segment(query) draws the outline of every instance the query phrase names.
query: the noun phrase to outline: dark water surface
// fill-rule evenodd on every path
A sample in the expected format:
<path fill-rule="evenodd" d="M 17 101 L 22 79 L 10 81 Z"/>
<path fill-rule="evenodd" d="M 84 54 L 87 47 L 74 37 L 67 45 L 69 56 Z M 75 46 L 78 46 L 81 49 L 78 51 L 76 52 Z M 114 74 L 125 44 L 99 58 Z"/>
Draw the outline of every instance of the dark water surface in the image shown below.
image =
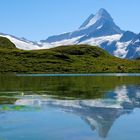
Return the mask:
<path fill-rule="evenodd" d="M 0 76 L 0 140 L 138 140 L 140 137 L 140 74 L 123 74 L 106 75 L 97 75 L 28 75 L 6 76 Z"/>

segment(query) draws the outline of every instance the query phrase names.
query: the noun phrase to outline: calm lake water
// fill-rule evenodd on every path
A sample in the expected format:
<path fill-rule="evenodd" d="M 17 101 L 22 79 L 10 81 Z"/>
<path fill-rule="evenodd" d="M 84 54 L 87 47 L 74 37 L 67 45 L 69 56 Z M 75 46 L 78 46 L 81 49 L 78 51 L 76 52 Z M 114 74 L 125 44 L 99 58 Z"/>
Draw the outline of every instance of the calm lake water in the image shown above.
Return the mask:
<path fill-rule="evenodd" d="M 112 74 L 106 75 L 102 74 L 94 75 L 87 75 L 28 75 L 6 76 L 0 76 L 0 140 L 138 140 L 140 137 L 140 74 Z"/>

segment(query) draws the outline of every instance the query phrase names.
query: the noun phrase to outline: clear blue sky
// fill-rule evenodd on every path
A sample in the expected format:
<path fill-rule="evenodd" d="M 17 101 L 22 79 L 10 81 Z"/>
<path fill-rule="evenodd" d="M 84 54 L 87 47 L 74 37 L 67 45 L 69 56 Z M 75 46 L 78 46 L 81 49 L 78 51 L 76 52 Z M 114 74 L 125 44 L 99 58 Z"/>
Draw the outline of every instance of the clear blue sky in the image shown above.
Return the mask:
<path fill-rule="evenodd" d="M 48 36 L 65 32 L 70 31 L 77 29 L 88 16 L 92 13 L 96 13 L 100 8 L 104 8 L 111 14 L 115 21 L 117 25 L 119 25 L 122 29 L 127 30 L 131 30 L 135 32 L 140 32 L 140 0 L 0 0 L 0 32 L 6 33 L 14 35 L 18 37 L 23 37 L 27 38 L 31 40 L 39 40 L 47 38 Z"/>

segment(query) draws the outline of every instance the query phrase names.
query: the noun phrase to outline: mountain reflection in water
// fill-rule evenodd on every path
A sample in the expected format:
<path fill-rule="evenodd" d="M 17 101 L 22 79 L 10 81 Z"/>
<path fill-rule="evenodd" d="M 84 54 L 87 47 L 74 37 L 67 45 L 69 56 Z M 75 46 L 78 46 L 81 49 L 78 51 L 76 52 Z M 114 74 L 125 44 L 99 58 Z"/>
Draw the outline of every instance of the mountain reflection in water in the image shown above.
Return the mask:
<path fill-rule="evenodd" d="M 123 86 L 119 86 L 114 89 L 109 91 L 104 94 L 106 95 L 102 97 L 104 98 L 92 99 L 76 99 L 72 100 L 68 99 L 63 100 L 61 99 L 56 99 L 50 98 L 47 96 L 32 95 L 30 96 L 24 95 L 15 101 L 14 105 L 34 106 L 38 107 L 37 106 L 42 108 L 46 106 L 59 108 L 66 112 L 75 114 L 75 115 L 79 116 L 83 120 L 90 126 L 93 131 L 95 130 L 98 131 L 99 136 L 103 138 L 107 137 L 108 134 L 111 128 L 115 122 L 117 118 L 118 118 L 122 115 L 132 113 L 135 108 L 140 108 L 140 87 L 136 85 L 127 85 L 129 86 L 123 85 Z"/>

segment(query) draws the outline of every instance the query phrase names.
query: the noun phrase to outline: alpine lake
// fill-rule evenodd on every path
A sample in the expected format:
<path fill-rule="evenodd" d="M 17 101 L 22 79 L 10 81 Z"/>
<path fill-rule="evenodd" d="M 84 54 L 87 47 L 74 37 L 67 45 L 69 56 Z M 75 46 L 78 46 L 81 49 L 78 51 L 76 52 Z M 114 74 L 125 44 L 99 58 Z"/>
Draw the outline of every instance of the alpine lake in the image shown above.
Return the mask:
<path fill-rule="evenodd" d="M 0 140 L 138 140 L 140 137 L 140 74 L 119 74 L 114 74 L 69 74 L 41 74 L 1 75 L 0 78 Z"/>

